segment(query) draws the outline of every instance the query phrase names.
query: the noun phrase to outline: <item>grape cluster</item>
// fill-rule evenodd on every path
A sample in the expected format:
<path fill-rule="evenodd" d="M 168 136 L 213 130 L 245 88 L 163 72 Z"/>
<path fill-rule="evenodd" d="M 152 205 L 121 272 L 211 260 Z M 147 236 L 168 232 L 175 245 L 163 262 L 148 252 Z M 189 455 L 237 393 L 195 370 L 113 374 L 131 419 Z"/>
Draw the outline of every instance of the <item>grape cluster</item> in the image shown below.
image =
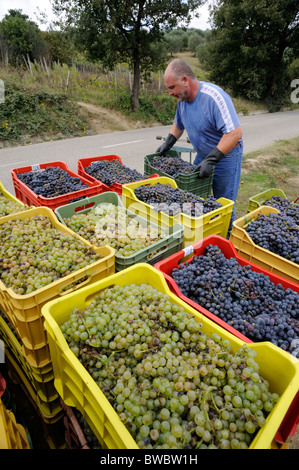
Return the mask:
<path fill-rule="evenodd" d="M 0 189 L 0 217 L 6 216 L 9 215 L 29 209 L 29 206 L 25 205 L 24 205 L 13 200 L 8 199 L 2 192 Z"/>
<path fill-rule="evenodd" d="M 36 194 L 46 198 L 51 198 L 89 188 L 88 184 L 82 182 L 80 178 L 72 176 L 65 170 L 58 167 L 47 167 L 45 169 L 35 170 L 16 175 L 24 184 L 25 184 Z"/>
<path fill-rule="evenodd" d="M 201 324 L 184 307 L 172 302 L 169 296 L 146 284 L 129 284 L 122 286 L 115 285 L 101 290 L 83 310 L 76 308 L 71 312 L 69 318 L 60 328 L 72 351 L 91 375 L 134 438 L 139 448 L 176 449 L 226 448 L 239 449 L 248 448 L 257 432 L 266 424 L 266 418 L 280 396 L 270 391 L 269 383 L 260 374 L 255 351 L 246 345 L 236 352 L 232 351 L 230 342 L 215 333 L 208 335 L 202 332 Z"/>
<path fill-rule="evenodd" d="M 87 240 L 92 244 L 99 246 L 109 245 L 115 249 L 120 256 L 127 257 L 153 244 L 166 237 L 166 232 L 149 224 L 145 227 L 138 222 L 135 217 L 129 217 L 125 208 L 109 203 L 102 203 L 92 208 L 88 212 L 79 214 L 74 214 L 70 217 L 63 220 L 69 228 Z"/>
<path fill-rule="evenodd" d="M 281 213 L 277 213 L 263 214 L 255 220 L 250 221 L 246 227 L 246 231 L 255 244 L 280 256 L 299 265 L 299 226 L 294 222 L 293 218 L 288 216 L 283 212 Z"/>
<path fill-rule="evenodd" d="M 299 225 L 299 204 L 295 204 L 290 201 L 286 198 L 282 198 L 281 196 L 273 196 L 268 200 L 264 202 L 264 205 L 267 205 L 273 207 L 277 209 L 282 213 L 283 213 L 287 216 L 292 218 L 297 225 Z"/>
<path fill-rule="evenodd" d="M 110 186 L 115 183 L 123 184 L 146 179 L 146 177 L 144 176 L 135 169 L 132 169 L 124 165 L 118 160 L 114 159 L 115 160 L 100 160 L 92 162 L 89 166 L 85 167 L 85 172 L 89 175 L 95 178 L 103 183 L 108 186 Z"/>
<path fill-rule="evenodd" d="M 28 294 L 53 282 L 100 259 L 99 255 L 80 240 L 55 228 L 48 217 L 43 215 L 36 215 L 23 220 L 16 218 L 0 225 L 0 279 L 7 287 L 11 287 L 16 294 Z"/>
<path fill-rule="evenodd" d="M 205 199 L 190 192 L 178 188 L 174 188 L 169 184 L 163 184 L 159 182 L 153 185 L 141 185 L 134 190 L 136 196 L 139 200 L 152 206 L 156 212 L 162 211 L 171 216 L 174 216 L 180 213 L 184 213 L 192 217 L 199 217 L 218 208 L 222 207 L 222 204 L 219 202 L 211 195 L 206 198 Z"/>
<path fill-rule="evenodd" d="M 194 165 L 178 157 L 171 157 L 167 156 L 155 156 L 152 161 L 152 165 L 154 168 L 162 170 L 165 173 L 175 178 L 180 174 L 191 174 L 194 170 Z"/>
<path fill-rule="evenodd" d="M 249 265 L 245 266 L 240 265 L 236 258 L 227 259 L 218 246 L 208 245 L 202 255 L 193 257 L 190 262 L 184 263 L 173 269 L 172 276 L 183 295 L 200 305 L 243 334 L 254 342 L 269 341 L 299 358 L 299 294 L 293 290 L 283 288 L 281 284 L 276 285 L 270 281 L 269 277 L 261 273 L 254 272 Z"/>

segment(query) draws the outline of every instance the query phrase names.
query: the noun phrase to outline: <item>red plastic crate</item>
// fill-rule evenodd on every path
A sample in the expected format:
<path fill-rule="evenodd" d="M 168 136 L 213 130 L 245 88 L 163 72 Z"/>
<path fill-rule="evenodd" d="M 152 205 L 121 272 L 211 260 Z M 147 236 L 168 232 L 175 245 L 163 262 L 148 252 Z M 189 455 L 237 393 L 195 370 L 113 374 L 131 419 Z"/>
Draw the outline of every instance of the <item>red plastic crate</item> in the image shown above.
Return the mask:
<path fill-rule="evenodd" d="M 154 267 L 160 271 L 161 271 L 165 278 L 171 291 L 177 295 L 180 298 L 193 307 L 237 337 L 248 343 L 253 342 L 234 328 L 203 307 L 191 300 L 183 294 L 172 277 L 171 276 L 173 269 L 183 262 L 191 262 L 194 256 L 199 256 L 203 254 L 206 246 L 211 245 L 217 245 L 221 250 L 225 257 L 229 258 L 233 257 L 237 259 L 238 263 L 243 266 L 249 265 L 253 271 L 265 274 L 276 285 L 280 283 L 285 289 L 289 288 L 299 293 L 299 285 L 291 281 L 287 280 L 260 267 L 239 256 L 232 243 L 228 240 L 217 235 L 211 235 L 203 239 L 165 259 L 155 264 Z"/>
<path fill-rule="evenodd" d="M 84 198 L 99 194 L 105 191 L 103 184 L 97 180 L 92 181 L 71 171 L 64 162 L 56 161 L 58 162 L 43 163 L 35 165 L 17 168 L 11 170 L 12 178 L 16 197 L 25 204 L 38 207 L 43 206 L 48 207 L 53 210 L 58 207 L 64 205 L 77 198 Z M 88 188 L 83 189 L 73 192 L 68 193 L 51 198 L 46 198 L 35 193 L 24 183 L 17 176 L 31 171 L 48 168 L 49 167 L 58 167 L 66 171 L 72 177 L 80 178 L 81 182 L 88 185 Z"/>
<path fill-rule="evenodd" d="M 239 256 L 232 243 L 232 242 L 217 235 L 211 235 L 165 259 L 155 264 L 154 267 L 162 272 L 171 291 L 188 304 L 223 328 L 242 340 L 247 343 L 254 342 L 248 338 L 206 309 L 190 299 L 183 294 L 174 280 L 171 276 L 173 269 L 178 267 L 180 263 L 191 262 L 194 256 L 199 256 L 203 254 L 206 246 L 211 245 L 218 246 L 226 258 L 235 257 L 241 266 L 250 266 L 253 271 L 265 274 L 275 285 L 280 284 L 286 289 L 289 288 L 299 293 L 299 285 L 270 272 L 258 266 Z M 289 437 L 294 435 L 299 423 L 299 390 L 291 405 L 275 437 L 278 442 L 285 442 Z"/>
<path fill-rule="evenodd" d="M 95 182 L 99 183 L 99 180 L 98 180 L 87 173 L 85 170 L 92 162 L 102 160 L 109 160 L 107 161 L 118 160 L 122 166 L 123 163 L 120 157 L 116 155 L 106 155 L 102 156 L 87 158 L 83 158 L 78 160 L 78 174 L 91 182 Z M 100 182 L 104 188 L 102 192 L 107 191 L 113 191 L 122 196 L 122 186 L 124 185 L 116 182 L 110 186 L 106 185 L 102 182 Z M 157 177 L 157 174 L 153 174 L 153 175 L 147 178 Z"/>

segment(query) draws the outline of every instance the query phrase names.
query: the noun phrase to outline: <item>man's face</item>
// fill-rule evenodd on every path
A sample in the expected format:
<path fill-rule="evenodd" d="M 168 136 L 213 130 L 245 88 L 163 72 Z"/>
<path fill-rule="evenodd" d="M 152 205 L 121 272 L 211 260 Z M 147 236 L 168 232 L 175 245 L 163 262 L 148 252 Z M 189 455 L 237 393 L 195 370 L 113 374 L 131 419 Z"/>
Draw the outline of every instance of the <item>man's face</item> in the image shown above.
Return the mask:
<path fill-rule="evenodd" d="M 189 80 L 185 77 L 179 78 L 176 76 L 170 71 L 166 71 L 165 73 L 164 80 L 170 96 L 174 96 L 178 101 L 189 101 L 190 97 L 190 93 Z"/>

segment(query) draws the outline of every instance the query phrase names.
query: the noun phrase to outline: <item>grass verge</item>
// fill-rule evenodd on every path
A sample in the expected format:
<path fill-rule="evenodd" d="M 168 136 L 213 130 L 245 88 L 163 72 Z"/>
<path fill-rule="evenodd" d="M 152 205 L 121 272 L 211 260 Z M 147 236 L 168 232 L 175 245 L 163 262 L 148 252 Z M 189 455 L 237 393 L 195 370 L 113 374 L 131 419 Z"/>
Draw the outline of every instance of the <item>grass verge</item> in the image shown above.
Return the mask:
<path fill-rule="evenodd" d="M 249 198 L 253 197 L 260 193 L 269 189 L 278 189 L 282 190 L 290 201 L 294 201 L 299 195 L 299 136 L 293 139 L 278 141 L 274 144 L 257 151 L 246 154 L 243 158 L 241 180 L 239 191 L 236 203 L 236 217 L 238 218 L 246 214 L 249 200 Z"/>

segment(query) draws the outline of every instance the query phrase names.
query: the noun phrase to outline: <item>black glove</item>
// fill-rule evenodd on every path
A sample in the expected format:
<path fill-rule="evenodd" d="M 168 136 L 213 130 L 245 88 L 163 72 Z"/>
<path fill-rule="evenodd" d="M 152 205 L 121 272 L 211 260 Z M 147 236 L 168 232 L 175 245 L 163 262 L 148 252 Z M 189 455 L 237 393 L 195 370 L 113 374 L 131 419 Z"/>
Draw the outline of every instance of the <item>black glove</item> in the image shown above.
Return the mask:
<path fill-rule="evenodd" d="M 168 134 L 167 138 L 166 139 L 163 143 L 156 151 L 160 156 L 165 156 L 165 155 L 170 148 L 173 147 L 173 146 L 177 140 L 172 134 Z"/>
<path fill-rule="evenodd" d="M 199 178 L 205 177 L 209 177 L 212 173 L 213 169 L 213 166 L 218 162 L 225 156 L 216 146 L 205 158 L 200 164 L 195 167 L 194 172 L 199 172 L 198 177 Z"/>

